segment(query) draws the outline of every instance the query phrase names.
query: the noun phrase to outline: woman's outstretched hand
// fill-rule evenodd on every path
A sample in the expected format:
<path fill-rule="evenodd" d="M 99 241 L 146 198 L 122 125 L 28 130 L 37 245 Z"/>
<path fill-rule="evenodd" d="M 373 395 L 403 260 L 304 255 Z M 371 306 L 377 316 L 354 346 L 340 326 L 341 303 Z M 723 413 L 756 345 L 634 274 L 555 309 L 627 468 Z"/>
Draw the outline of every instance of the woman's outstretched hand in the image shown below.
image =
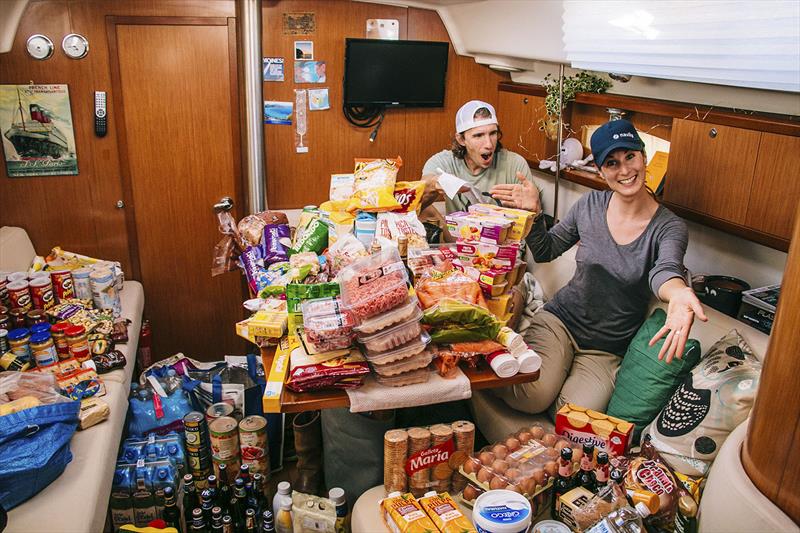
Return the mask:
<path fill-rule="evenodd" d="M 682 358 L 684 348 L 695 317 L 703 321 L 709 320 L 704 313 L 702 306 L 692 289 L 688 287 L 678 278 L 674 278 L 665 282 L 659 291 L 669 302 L 665 324 L 653 337 L 649 342 L 649 346 L 653 346 L 657 341 L 666 335 L 665 341 L 658 354 L 658 360 L 666 359 L 667 365 L 672 361 L 673 357 Z"/>

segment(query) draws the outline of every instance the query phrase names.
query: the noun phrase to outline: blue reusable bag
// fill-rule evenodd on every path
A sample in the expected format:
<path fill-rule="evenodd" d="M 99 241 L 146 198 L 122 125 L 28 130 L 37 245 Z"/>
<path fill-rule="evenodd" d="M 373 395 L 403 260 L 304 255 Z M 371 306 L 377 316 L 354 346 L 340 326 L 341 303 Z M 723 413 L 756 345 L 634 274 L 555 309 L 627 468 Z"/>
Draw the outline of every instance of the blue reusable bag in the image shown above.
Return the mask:
<path fill-rule="evenodd" d="M 76 401 L 42 405 L 0 417 L 0 505 L 7 510 L 11 509 L 35 495 L 60 476 L 72 458 L 69 445 L 71 439 L 78 426 L 80 402 Z"/>

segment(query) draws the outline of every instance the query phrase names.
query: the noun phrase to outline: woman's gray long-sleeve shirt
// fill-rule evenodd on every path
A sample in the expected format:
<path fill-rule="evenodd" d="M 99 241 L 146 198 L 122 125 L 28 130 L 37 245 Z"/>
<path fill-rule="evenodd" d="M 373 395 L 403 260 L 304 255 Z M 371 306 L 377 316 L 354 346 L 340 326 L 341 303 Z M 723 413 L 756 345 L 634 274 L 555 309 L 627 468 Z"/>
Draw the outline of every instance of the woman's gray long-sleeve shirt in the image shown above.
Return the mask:
<path fill-rule="evenodd" d="M 631 340 L 645 319 L 651 293 L 657 295 L 662 284 L 673 277 L 684 278 L 683 258 L 688 244 L 688 231 L 684 222 L 665 207 L 660 206 L 642 234 L 631 243 L 620 245 L 614 240 L 608 227 L 606 214 L 612 191 L 592 191 L 576 202 L 565 218 L 550 230 L 546 232 L 543 217 L 539 219 L 526 239 L 536 262 L 549 262 L 577 243 L 575 276 L 543 307 L 561 319 L 575 338 L 580 348 L 601 350 L 623 356 Z"/>

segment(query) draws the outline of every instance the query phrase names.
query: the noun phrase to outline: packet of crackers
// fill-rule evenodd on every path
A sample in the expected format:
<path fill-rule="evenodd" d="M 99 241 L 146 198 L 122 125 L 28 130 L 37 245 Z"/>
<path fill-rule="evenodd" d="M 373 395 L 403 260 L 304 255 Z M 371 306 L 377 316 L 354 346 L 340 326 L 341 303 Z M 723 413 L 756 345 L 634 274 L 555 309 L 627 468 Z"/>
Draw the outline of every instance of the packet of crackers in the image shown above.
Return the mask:
<path fill-rule="evenodd" d="M 632 423 L 569 403 L 563 406 L 556 414 L 556 434 L 564 436 L 576 446 L 581 446 L 588 443 L 594 444 L 596 451 L 604 451 L 613 456 L 624 455 L 630 443 L 634 426 Z"/>
<path fill-rule="evenodd" d="M 388 530 L 397 533 L 430 533 L 439 531 L 432 521 L 412 494 L 397 491 L 391 493 L 380 502 L 381 516 Z"/>
<path fill-rule="evenodd" d="M 459 509 L 457 504 L 447 492 L 439 493 L 432 491 L 425 494 L 423 498 L 419 499 L 419 503 L 441 533 L 477 533 L 471 522 Z"/>
<path fill-rule="evenodd" d="M 438 424 L 428 427 L 416 427 L 386 431 L 384 438 L 384 486 L 387 493 L 409 491 L 416 497 L 420 497 L 429 491 L 444 492 L 451 490 L 460 491 L 466 483 L 466 479 L 459 475 L 458 470 L 474 450 L 475 427 L 473 423 L 466 421 L 457 421 L 450 424 Z"/>

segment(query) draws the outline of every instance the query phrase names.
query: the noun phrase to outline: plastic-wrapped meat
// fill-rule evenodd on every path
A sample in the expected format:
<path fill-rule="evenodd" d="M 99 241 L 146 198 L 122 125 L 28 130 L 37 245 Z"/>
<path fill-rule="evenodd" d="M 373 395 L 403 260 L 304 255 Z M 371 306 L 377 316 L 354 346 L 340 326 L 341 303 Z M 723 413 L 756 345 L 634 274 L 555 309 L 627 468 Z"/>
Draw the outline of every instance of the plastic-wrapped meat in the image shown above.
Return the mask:
<path fill-rule="evenodd" d="M 387 249 L 355 262 L 342 270 L 339 275 L 342 292 L 342 300 L 346 307 L 360 320 L 368 318 L 389 310 L 406 302 L 408 297 L 407 282 L 407 273 L 396 248 Z"/>

